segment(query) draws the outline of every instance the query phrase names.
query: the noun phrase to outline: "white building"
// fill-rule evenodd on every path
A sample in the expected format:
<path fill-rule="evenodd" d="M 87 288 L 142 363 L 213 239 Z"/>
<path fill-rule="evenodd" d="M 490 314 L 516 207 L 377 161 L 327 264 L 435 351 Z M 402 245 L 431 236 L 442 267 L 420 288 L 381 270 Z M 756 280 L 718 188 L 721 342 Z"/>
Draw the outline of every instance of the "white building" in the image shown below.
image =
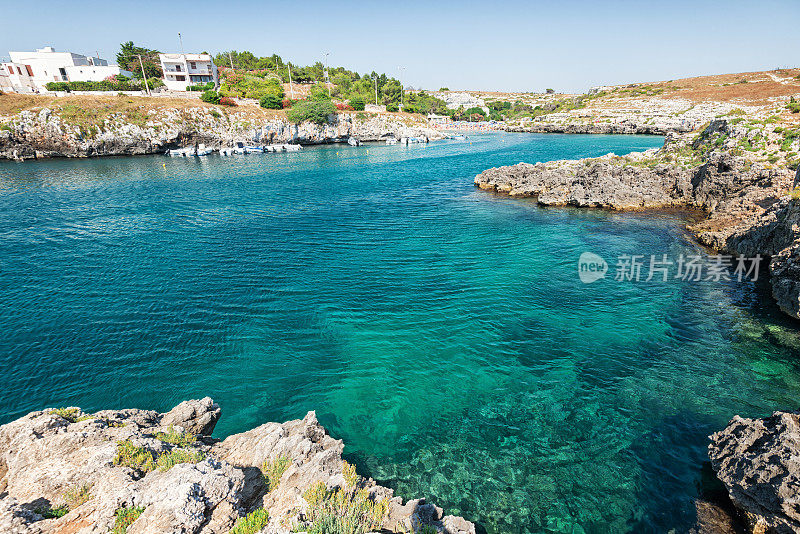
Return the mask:
<path fill-rule="evenodd" d="M 97 57 L 90 57 L 70 52 L 57 52 L 53 47 L 49 46 L 32 52 L 9 52 L 12 62 L 30 66 L 33 74 L 32 79 L 40 91 L 46 91 L 45 85 L 49 82 L 56 81 L 101 81 L 113 75 L 123 75 L 130 78 L 133 73 L 121 69 L 116 65 L 109 65 L 107 61 Z"/>
<path fill-rule="evenodd" d="M 158 54 L 164 75 L 165 86 L 170 90 L 185 91 L 189 85 L 203 84 L 209 82 L 217 82 L 218 76 L 217 68 L 214 64 L 212 58 L 209 54 Z"/>
<path fill-rule="evenodd" d="M 33 72 L 31 66 L 12 62 L 0 63 L 0 91 L 8 92 L 27 93 L 36 93 L 38 89 L 33 79 Z"/>

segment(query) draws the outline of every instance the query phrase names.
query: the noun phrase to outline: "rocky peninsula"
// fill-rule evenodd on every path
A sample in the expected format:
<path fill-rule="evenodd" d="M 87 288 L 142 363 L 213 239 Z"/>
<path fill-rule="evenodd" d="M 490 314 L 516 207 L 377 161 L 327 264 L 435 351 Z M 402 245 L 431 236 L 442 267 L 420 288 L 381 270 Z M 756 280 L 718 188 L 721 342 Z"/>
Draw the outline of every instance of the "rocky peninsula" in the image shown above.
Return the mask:
<path fill-rule="evenodd" d="M 514 196 L 533 197 L 542 205 L 602 208 L 617 210 L 635 210 L 669 208 L 690 208 L 705 211 L 706 218 L 688 228 L 701 244 L 729 254 L 751 257 L 758 255 L 768 259 L 773 295 L 783 312 L 800 319 L 800 271 L 797 254 L 800 249 L 799 203 L 790 193 L 800 181 L 800 170 L 795 171 L 776 161 L 762 160 L 744 147 L 751 147 L 754 142 L 770 147 L 786 146 L 787 151 L 797 150 L 800 139 L 793 131 L 774 124 L 756 124 L 728 119 L 716 119 L 697 134 L 670 134 L 662 148 L 621 156 L 611 154 L 598 158 L 530 164 L 526 163 L 486 170 L 474 178 L 477 187 Z"/>
<path fill-rule="evenodd" d="M 428 127 L 424 119 L 406 114 L 368 113 L 340 113 L 330 116 L 326 124 L 307 122 L 292 124 L 281 111 L 265 110 L 253 104 L 226 108 L 188 99 L 105 96 L 40 97 L 28 95 L 0 95 L 0 99 L 14 99 L 19 102 L 6 104 L 4 116 L 0 108 L 0 159 L 20 159 L 62 157 L 86 157 L 153 154 L 163 153 L 168 149 L 204 144 L 212 148 L 231 146 L 238 142 L 249 144 L 297 143 L 305 145 L 344 142 L 352 136 L 362 141 L 381 141 L 388 138 L 415 137 L 442 138 L 443 134 Z"/>
<path fill-rule="evenodd" d="M 210 437 L 222 411 L 210 398 L 183 402 L 166 413 L 138 409 L 106 410 L 89 414 L 75 407 L 37 411 L 0 427 L 0 533 L 140 533 L 163 532 L 204 533 L 256 533 L 323 532 L 323 525 L 348 525 L 348 532 L 361 533 L 377 531 L 475 534 L 475 526 L 461 517 L 445 516 L 441 509 L 421 498 L 404 502 L 390 490 L 358 475 L 354 467 L 342 459 L 343 441 L 331 438 L 311 411 L 301 420 L 266 424 L 221 440 Z"/>

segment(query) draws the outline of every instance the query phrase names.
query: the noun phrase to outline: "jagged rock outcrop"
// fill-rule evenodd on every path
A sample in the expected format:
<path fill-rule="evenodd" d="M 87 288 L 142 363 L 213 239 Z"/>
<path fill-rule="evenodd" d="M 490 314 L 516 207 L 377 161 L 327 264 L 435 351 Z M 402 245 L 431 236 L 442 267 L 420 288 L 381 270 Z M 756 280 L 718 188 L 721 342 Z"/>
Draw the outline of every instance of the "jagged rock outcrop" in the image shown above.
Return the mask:
<path fill-rule="evenodd" d="M 670 208 L 688 208 L 705 211 L 705 219 L 689 227 L 700 243 L 729 254 L 768 258 L 774 297 L 783 311 L 796 318 L 800 317 L 800 202 L 785 196 L 796 178 L 789 170 L 752 160 L 731 148 L 751 134 L 749 130 L 731 125 L 725 120 L 714 121 L 694 139 L 675 135 L 668 137 L 664 147 L 621 157 L 611 154 L 598 158 L 530 164 L 525 163 L 486 170 L 474 178 L 476 187 L 515 196 L 535 197 L 541 205 L 589 207 L 623 210 Z M 685 157 L 684 161 L 676 161 L 679 154 Z"/>
<path fill-rule="evenodd" d="M 209 436 L 220 415 L 219 406 L 209 398 L 187 401 L 166 413 L 143 410 L 108 410 L 86 415 L 78 407 L 34 412 L 0 427 L 0 533 L 105 533 L 114 527 L 118 511 L 133 510 L 139 516 L 126 528 L 129 534 L 173 532 L 196 533 L 226 533 L 240 517 L 262 508 L 269 512 L 269 522 L 261 531 L 288 533 L 293 526 L 302 529 L 310 519 L 304 492 L 320 482 L 323 488 L 350 488 L 385 506 L 381 527 L 388 529 L 409 531 L 429 525 L 440 532 L 452 534 L 474 534 L 475 526 L 462 518 L 444 515 L 441 509 L 419 498 L 405 503 L 390 490 L 357 476 L 342 460 L 343 442 L 330 437 L 311 411 L 301 420 L 266 424 L 220 441 Z M 286 463 L 272 486 L 262 471 L 263 465 L 280 460 Z"/>
<path fill-rule="evenodd" d="M 304 123 L 296 125 L 283 118 L 260 119 L 232 114 L 220 114 L 215 109 L 203 107 L 152 109 L 144 119 L 137 116 L 135 121 L 124 113 L 111 113 L 98 126 L 70 122 L 49 108 L 34 111 L 26 110 L 10 120 L 6 120 L 0 130 L 0 159 L 22 159 L 52 157 L 88 157 L 118 155 L 135 155 L 161 153 L 168 149 L 194 145 L 201 143 L 213 148 L 232 145 L 237 142 L 252 144 L 294 143 L 313 144 L 344 142 L 352 135 L 362 141 L 379 141 L 391 137 L 427 137 L 431 139 L 440 139 L 444 135 L 423 123 L 384 115 L 340 114 L 331 117 L 327 124 Z"/>
<path fill-rule="evenodd" d="M 775 412 L 772 416 L 761 419 L 748 419 L 735 416 L 725 429 L 712 435 L 709 451 L 712 467 L 727 489 L 735 505 L 744 512 L 753 531 L 759 533 L 770 532 L 779 534 L 800 532 L 800 428 L 800 412 Z"/>

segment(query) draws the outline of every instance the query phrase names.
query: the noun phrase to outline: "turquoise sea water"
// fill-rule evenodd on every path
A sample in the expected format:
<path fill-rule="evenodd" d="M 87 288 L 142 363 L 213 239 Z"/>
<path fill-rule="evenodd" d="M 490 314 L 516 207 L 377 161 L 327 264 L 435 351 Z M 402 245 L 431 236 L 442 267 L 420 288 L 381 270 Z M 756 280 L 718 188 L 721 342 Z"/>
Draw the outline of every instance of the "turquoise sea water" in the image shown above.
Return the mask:
<path fill-rule="evenodd" d="M 643 137 L 492 134 L 422 146 L 316 147 L 299 153 L 196 160 L 152 157 L 0 163 L 0 424 L 46 406 L 79 405 L 86 410 L 132 407 L 166 410 L 186 398 L 210 395 L 224 408 L 215 436 L 221 437 L 266 422 L 299 418 L 312 409 L 333 435 L 345 440 L 347 456 L 363 471 L 407 497 L 429 496 L 449 512 L 477 521 L 490 532 L 684 532 L 694 520 L 693 498 L 701 491 L 707 437 L 735 415 L 762 416 L 775 409 L 795 408 L 800 390 L 799 343 L 794 324 L 775 311 L 762 284 L 730 282 L 579 282 L 576 265 L 581 252 L 592 251 L 613 265 L 620 254 L 703 254 L 684 234 L 679 215 L 610 213 L 592 210 L 537 208 L 534 202 L 491 195 L 473 188 L 473 175 L 491 166 L 625 152 L 659 146 L 662 139 Z"/>

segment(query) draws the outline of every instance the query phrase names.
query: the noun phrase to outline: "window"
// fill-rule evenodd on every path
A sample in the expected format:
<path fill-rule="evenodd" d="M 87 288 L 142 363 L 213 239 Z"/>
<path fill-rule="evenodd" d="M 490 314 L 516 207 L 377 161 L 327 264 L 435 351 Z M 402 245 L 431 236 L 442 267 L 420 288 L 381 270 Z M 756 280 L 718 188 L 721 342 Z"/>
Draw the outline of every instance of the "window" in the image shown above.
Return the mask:
<path fill-rule="evenodd" d="M 11 65 L 7 65 L 7 70 L 8 68 L 9 73 L 13 75 L 14 74 L 13 67 Z"/>
<path fill-rule="evenodd" d="M 181 75 L 177 76 L 176 75 L 176 80 L 179 81 L 185 81 L 185 76 Z"/>
<path fill-rule="evenodd" d="M 196 64 L 195 62 L 191 62 L 190 67 L 191 65 L 191 69 L 196 69 L 197 67 L 196 68 Z"/>
<path fill-rule="evenodd" d="M 174 69 L 178 72 L 181 72 L 182 68 L 181 70 L 181 65 L 176 65 L 176 69 Z"/>
<path fill-rule="evenodd" d="M 30 65 L 25 65 L 27 72 L 29 77 L 33 77 L 33 73 L 32 69 Z"/>
<path fill-rule="evenodd" d="M 22 71 L 20 67 L 18 65 L 17 70 L 19 75 L 22 75 Z"/>

